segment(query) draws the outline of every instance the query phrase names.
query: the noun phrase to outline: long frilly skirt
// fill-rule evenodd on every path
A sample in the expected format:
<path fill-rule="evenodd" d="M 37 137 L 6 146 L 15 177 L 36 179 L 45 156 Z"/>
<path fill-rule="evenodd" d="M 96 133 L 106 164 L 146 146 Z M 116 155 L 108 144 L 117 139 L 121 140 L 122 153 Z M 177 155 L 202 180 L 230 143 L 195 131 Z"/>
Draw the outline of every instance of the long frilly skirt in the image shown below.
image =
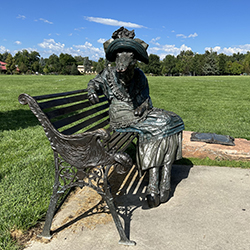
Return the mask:
<path fill-rule="evenodd" d="M 135 124 L 130 125 L 129 127 L 116 129 L 116 131 L 121 132 L 139 132 L 139 139 L 137 143 L 137 151 L 136 155 L 137 163 L 138 167 L 142 170 L 146 170 L 152 167 L 159 167 L 166 164 L 171 164 L 175 160 L 182 159 L 182 132 L 184 129 L 184 124 L 181 118 L 176 114 L 172 112 L 161 109 L 153 108 L 148 114 L 145 120 L 139 122 Z"/>

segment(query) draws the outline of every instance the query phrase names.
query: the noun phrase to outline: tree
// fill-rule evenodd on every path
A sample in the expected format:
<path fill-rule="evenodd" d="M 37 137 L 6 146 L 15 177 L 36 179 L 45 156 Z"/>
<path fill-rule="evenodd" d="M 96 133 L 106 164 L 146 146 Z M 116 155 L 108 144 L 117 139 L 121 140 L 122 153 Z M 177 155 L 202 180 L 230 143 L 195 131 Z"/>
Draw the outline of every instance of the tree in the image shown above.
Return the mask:
<path fill-rule="evenodd" d="M 90 72 L 91 72 L 91 68 L 92 64 L 90 60 L 89 61 L 89 57 L 84 57 L 83 66 L 84 64 L 84 71 L 85 73 Z"/>
<path fill-rule="evenodd" d="M 40 58 L 40 54 L 38 52 L 34 51 L 28 52 L 30 51 L 23 49 L 25 50 L 19 51 L 17 52 L 14 57 L 17 65 L 20 69 L 21 64 L 23 69 L 28 69 L 24 72 L 23 73 L 27 72 L 28 70 L 30 71 L 34 70 L 34 65 L 37 65 L 36 62 L 39 62 Z M 22 65 L 23 63 L 24 65 Z M 23 66 L 25 65 L 25 67 Z"/>
<path fill-rule="evenodd" d="M 73 75 L 79 75 L 80 73 L 77 68 L 76 64 L 74 64 L 71 66 L 71 70 L 70 74 Z"/>
<path fill-rule="evenodd" d="M 234 75 L 238 75 L 242 73 L 243 72 L 243 68 L 244 68 L 240 63 L 236 61 L 232 62 L 233 61 L 228 61 L 226 64 L 226 73 Z"/>
<path fill-rule="evenodd" d="M 1 55 L 1 61 L 6 62 L 7 57 L 9 53 L 7 51 Z"/>
<path fill-rule="evenodd" d="M 181 51 L 181 53 L 177 56 L 177 60 L 176 67 L 178 72 L 182 74 L 187 75 L 191 74 L 192 68 L 192 66 L 194 54 L 191 50 L 186 50 L 188 51 Z"/>
<path fill-rule="evenodd" d="M 28 67 L 22 62 L 18 68 L 19 68 L 20 72 L 25 74 L 28 70 Z"/>
<path fill-rule="evenodd" d="M 43 72 L 46 74 L 48 74 L 50 72 L 48 68 L 48 65 L 47 65 L 43 68 Z"/>
<path fill-rule="evenodd" d="M 224 54 L 222 53 L 218 55 L 218 61 L 219 71 L 220 75 L 225 75 L 226 73 L 226 67 L 228 59 L 228 57 Z"/>
<path fill-rule="evenodd" d="M 193 76 L 198 75 L 203 75 L 203 73 L 202 68 L 204 64 L 204 60 L 205 56 L 201 54 L 198 54 L 196 53 L 193 58 L 192 63 L 192 65 L 190 69 L 193 75 Z"/>
<path fill-rule="evenodd" d="M 13 73 L 16 69 L 16 64 L 15 60 L 10 53 L 9 53 L 6 59 L 6 63 L 7 63 L 6 65 L 7 73 L 13 74 Z"/>
<path fill-rule="evenodd" d="M 236 61 L 232 63 L 232 66 L 231 71 L 233 75 L 240 75 L 243 71 L 243 66 L 238 62 Z"/>
<path fill-rule="evenodd" d="M 150 54 L 149 57 L 149 61 L 148 66 L 147 64 L 145 68 L 146 70 L 145 74 L 146 73 L 151 73 L 155 75 L 160 75 L 161 71 L 161 67 L 160 58 L 159 56 L 154 54 Z"/>
<path fill-rule="evenodd" d="M 45 60 L 42 56 L 39 61 L 39 71 L 38 72 L 42 73 L 44 68 L 46 64 L 46 58 Z"/>
<path fill-rule="evenodd" d="M 74 58 L 70 55 L 66 53 L 66 54 L 61 53 L 59 57 L 59 61 L 62 66 L 73 66 L 71 65 L 76 64 L 76 59 Z"/>
<path fill-rule="evenodd" d="M 61 53 L 59 57 L 59 61 L 61 69 L 60 72 L 61 74 L 65 74 L 66 75 L 71 74 L 71 66 L 75 64 L 76 64 L 76 62 L 75 58 L 74 58 L 70 55 L 66 53 L 66 54 Z"/>
<path fill-rule="evenodd" d="M 60 72 L 61 68 L 60 62 L 59 61 L 59 57 L 57 55 L 53 54 L 51 55 L 50 56 L 46 64 L 49 72 L 58 73 Z"/>
<path fill-rule="evenodd" d="M 232 62 L 236 62 L 234 61 L 239 62 L 243 62 L 245 56 L 244 55 L 244 54 L 238 52 L 236 55 L 236 53 L 232 53 L 234 54 L 230 57 L 232 57 Z"/>
<path fill-rule="evenodd" d="M 99 58 L 99 60 L 98 60 L 96 68 L 94 69 L 92 69 L 98 73 L 100 73 L 105 67 L 105 60 L 103 58 Z"/>
<path fill-rule="evenodd" d="M 80 56 L 75 56 L 74 59 L 76 60 L 76 64 L 79 65 L 83 65 L 84 57 Z"/>
<path fill-rule="evenodd" d="M 39 53 L 35 51 L 31 51 L 29 55 L 29 61 L 31 66 L 34 62 L 39 62 L 40 58 L 40 54 Z"/>
<path fill-rule="evenodd" d="M 34 72 L 40 72 L 40 65 L 39 61 L 35 61 L 32 65 L 31 67 Z"/>
<path fill-rule="evenodd" d="M 162 69 L 163 69 L 162 73 L 165 74 L 172 75 L 176 73 L 176 64 L 177 60 L 175 56 L 171 55 L 166 55 L 162 62 L 162 67 L 163 65 Z"/>
<path fill-rule="evenodd" d="M 210 51 L 206 51 L 205 54 L 205 58 L 204 65 L 202 69 L 204 74 L 207 75 L 217 75 L 219 72 L 219 68 L 218 64 L 217 53 L 212 51 L 212 48 Z"/>
<path fill-rule="evenodd" d="M 245 57 L 243 64 L 243 69 L 244 73 L 249 74 L 250 74 L 250 53 L 249 51 Z"/>

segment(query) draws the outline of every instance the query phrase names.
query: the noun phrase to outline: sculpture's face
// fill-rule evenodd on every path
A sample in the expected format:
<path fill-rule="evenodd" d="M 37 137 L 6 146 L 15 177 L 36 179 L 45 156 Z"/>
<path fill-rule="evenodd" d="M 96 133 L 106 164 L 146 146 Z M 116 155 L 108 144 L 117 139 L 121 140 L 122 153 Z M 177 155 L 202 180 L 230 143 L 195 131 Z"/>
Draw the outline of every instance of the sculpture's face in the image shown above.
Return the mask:
<path fill-rule="evenodd" d="M 116 58 L 116 69 L 118 73 L 122 73 L 126 71 L 129 67 L 135 64 L 134 55 L 132 52 L 120 52 L 122 53 L 117 53 Z"/>
<path fill-rule="evenodd" d="M 116 60 L 116 70 L 119 76 L 119 78 L 123 80 L 125 84 L 128 84 L 132 79 L 134 75 L 134 71 L 136 60 L 135 58 L 134 60 L 134 54 L 131 52 L 120 52 L 122 53 L 117 53 Z"/>

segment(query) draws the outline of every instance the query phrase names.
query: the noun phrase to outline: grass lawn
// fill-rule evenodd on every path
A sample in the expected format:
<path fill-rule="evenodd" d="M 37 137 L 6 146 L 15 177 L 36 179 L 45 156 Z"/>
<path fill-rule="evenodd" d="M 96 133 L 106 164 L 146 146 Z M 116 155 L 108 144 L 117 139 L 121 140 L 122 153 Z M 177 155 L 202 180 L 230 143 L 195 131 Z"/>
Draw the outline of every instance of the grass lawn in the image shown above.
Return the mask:
<path fill-rule="evenodd" d="M 95 76 L 10 76 L 0 75 L 0 84 L 1 88 L 0 101 L 0 215 L 0 249 L 17 249 L 21 248 L 11 238 L 11 231 L 17 229 L 24 231 L 35 225 L 40 218 L 46 214 L 52 189 L 54 175 L 53 154 L 48 141 L 41 126 L 28 107 L 20 104 L 17 99 L 19 94 L 26 93 L 33 95 L 37 95 L 81 89 L 87 87 L 87 82 Z M 250 125 L 250 114 L 249 110 L 250 96 L 250 77 L 242 76 L 219 77 L 148 77 L 151 97 L 154 106 L 175 112 L 183 118 L 187 130 L 198 132 L 210 132 L 242 138 L 250 139 L 249 129 Z M 220 165 L 250 167 L 250 163 L 222 162 L 217 162 L 206 159 L 205 160 L 189 159 L 195 164 Z"/>

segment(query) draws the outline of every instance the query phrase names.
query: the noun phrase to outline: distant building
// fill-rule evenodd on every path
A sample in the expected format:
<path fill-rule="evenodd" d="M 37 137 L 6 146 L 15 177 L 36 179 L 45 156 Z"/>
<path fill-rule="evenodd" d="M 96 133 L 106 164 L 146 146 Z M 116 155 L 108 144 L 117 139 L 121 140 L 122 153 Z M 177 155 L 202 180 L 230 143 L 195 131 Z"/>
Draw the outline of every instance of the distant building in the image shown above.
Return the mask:
<path fill-rule="evenodd" d="M 85 72 L 85 68 L 84 65 L 78 65 L 77 68 L 80 73 L 82 74 L 86 73 L 84 74 L 95 74 L 97 73 L 93 71 L 93 67 L 92 65 L 91 70 Z"/>
<path fill-rule="evenodd" d="M 0 72 L 6 73 L 7 72 L 6 65 L 8 63 L 2 62 L 0 60 Z"/>
<path fill-rule="evenodd" d="M 7 63 L 0 61 L 0 73 L 6 73 L 7 72 L 7 68 L 6 67 Z M 20 71 L 17 65 L 16 66 L 16 70 L 19 72 Z"/>

